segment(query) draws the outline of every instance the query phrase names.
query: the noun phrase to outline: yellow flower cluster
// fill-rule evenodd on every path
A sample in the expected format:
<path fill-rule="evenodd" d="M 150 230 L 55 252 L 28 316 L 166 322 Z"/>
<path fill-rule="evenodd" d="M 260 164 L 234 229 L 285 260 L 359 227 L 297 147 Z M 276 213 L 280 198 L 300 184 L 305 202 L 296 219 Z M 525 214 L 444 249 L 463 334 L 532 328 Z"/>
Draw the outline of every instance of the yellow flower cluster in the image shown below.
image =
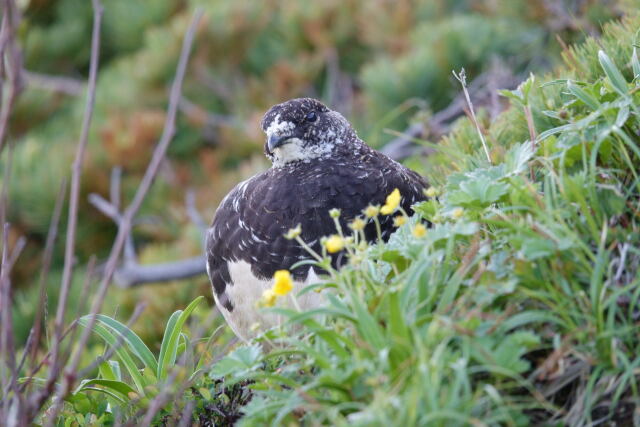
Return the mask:
<path fill-rule="evenodd" d="M 298 224 L 297 226 L 293 228 L 288 230 L 288 232 L 283 236 L 287 239 L 290 240 L 296 239 L 301 233 L 301 224 Z"/>
<path fill-rule="evenodd" d="M 360 231 L 364 229 L 366 225 L 365 221 L 361 218 L 357 217 L 347 226 L 354 231 Z"/>
<path fill-rule="evenodd" d="M 274 275 L 274 282 L 272 287 L 264 291 L 260 303 L 261 306 L 270 307 L 274 306 L 278 297 L 287 295 L 293 288 L 293 281 L 290 272 L 287 270 L 277 270 Z"/>
<path fill-rule="evenodd" d="M 384 215 L 388 215 L 394 212 L 398 207 L 400 203 L 401 199 L 401 195 L 399 190 L 396 187 L 387 197 L 385 203 L 379 211 Z"/>
<path fill-rule="evenodd" d="M 429 189 L 424 190 L 424 193 L 427 197 L 432 198 L 433 198 L 439 195 L 439 191 L 436 188 L 432 187 L 427 188 Z"/>
<path fill-rule="evenodd" d="M 424 224 L 420 223 L 418 223 L 413 227 L 412 234 L 416 237 L 421 238 L 425 236 L 427 232 L 427 229 Z"/>
<path fill-rule="evenodd" d="M 380 208 L 379 206 L 369 205 L 363 212 L 366 217 L 368 218 L 372 218 L 377 216 L 380 212 Z"/>
<path fill-rule="evenodd" d="M 325 247 L 329 253 L 335 253 L 340 251 L 344 248 L 345 244 L 345 239 L 339 235 L 335 234 L 327 238 L 324 243 Z"/>
<path fill-rule="evenodd" d="M 398 215 L 394 217 L 393 222 L 394 227 L 399 227 L 405 224 L 406 223 L 407 217 L 404 215 Z"/>

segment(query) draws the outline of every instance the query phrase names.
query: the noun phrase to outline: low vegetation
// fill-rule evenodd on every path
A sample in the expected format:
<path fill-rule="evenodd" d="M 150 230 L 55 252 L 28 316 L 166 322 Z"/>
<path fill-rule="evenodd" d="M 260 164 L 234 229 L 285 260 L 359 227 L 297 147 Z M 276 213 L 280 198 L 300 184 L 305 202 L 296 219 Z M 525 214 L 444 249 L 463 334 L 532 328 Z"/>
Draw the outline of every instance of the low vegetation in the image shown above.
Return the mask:
<path fill-rule="evenodd" d="M 299 297 L 289 291 L 283 271 L 279 288 L 266 296 L 262 308 L 287 316 L 288 323 L 248 344 L 232 344 L 206 321 L 208 310 L 197 310 L 201 297 L 168 318 L 157 356 L 132 329 L 112 316 L 80 317 L 78 324 L 91 324 L 96 340 L 84 358 L 98 357 L 61 402 L 46 401 L 35 422 L 61 425 L 138 424 L 263 425 L 540 425 L 637 425 L 640 405 L 640 53 L 640 15 L 632 10 L 623 20 L 605 25 L 603 35 L 563 51 L 565 65 L 546 75 L 532 75 L 516 89 L 499 93 L 511 106 L 492 121 L 484 109 L 473 110 L 478 119 L 461 118 L 439 143 L 416 140 L 434 152 L 427 157 L 414 157 L 406 162 L 429 178 L 429 201 L 416 205 L 413 218 L 397 211 L 397 194 L 391 194 L 382 210 L 369 209 L 348 229 L 339 229 L 325 241 L 323 254 L 310 254 L 310 261 L 329 271 L 322 281 L 301 292 L 324 292 L 327 304 L 313 311 L 300 312 L 281 303 Z M 366 244 L 358 231 L 366 221 L 377 221 L 378 215 L 395 215 L 398 228 L 387 243 Z M 348 257 L 347 266 L 333 270 L 327 254 L 341 251 Z M 47 379 L 26 374 L 20 381 L 36 390 Z"/>

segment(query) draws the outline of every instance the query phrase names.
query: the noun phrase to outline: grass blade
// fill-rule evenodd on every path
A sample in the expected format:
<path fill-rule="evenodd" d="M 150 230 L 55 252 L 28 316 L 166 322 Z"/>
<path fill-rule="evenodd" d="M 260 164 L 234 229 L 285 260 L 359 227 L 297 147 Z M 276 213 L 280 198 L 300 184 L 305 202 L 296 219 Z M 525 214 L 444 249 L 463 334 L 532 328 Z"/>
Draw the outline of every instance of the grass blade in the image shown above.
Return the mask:
<path fill-rule="evenodd" d="M 139 337 L 138 335 L 125 325 L 114 319 L 104 315 L 98 314 L 96 317 L 96 321 L 101 323 L 117 335 L 121 336 L 125 344 L 127 344 L 131 351 L 147 366 L 156 372 L 157 368 L 157 362 L 154 355 Z"/>
<path fill-rule="evenodd" d="M 184 311 L 179 310 L 173 313 L 167 325 L 161 346 L 160 356 L 158 362 L 158 379 L 165 379 L 167 374 L 168 367 L 174 364 L 177 356 L 178 344 L 178 340 L 182 328 L 185 322 L 197 306 L 205 297 L 200 296 L 190 303 Z"/>
<path fill-rule="evenodd" d="M 102 379 L 83 380 L 75 391 L 74 394 L 87 390 L 102 391 L 102 392 L 109 391 L 111 395 L 116 395 L 118 399 L 126 402 L 129 398 L 130 393 L 135 393 L 135 390 L 125 383 L 121 381 Z"/>
<path fill-rule="evenodd" d="M 106 341 L 108 345 L 112 346 L 120 359 L 127 369 L 140 394 L 143 394 L 144 386 L 146 385 L 144 380 L 133 359 L 129 353 L 109 330 L 101 324 L 96 322 L 93 327 L 93 331 Z M 79 323 L 84 326 L 88 325 L 90 314 L 89 316 L 85 316 L 79 319 Z"/>
<path fill-rule="evenodd" d="M 577 98 L 593 110 L 596 110 L 601 106 L 597 99 L 583 89 L 572 81 L 568 79 L 567 84 L 568 90 Z"/>
<path fill-rule="evenodd" d="M 628 84 L 626 80 L 618 68 L 615 64 L 604 51 L 600 50 L 598 53 L 599 60 L 602 68 L 605 73 L 611 82 L 611 83 L 614 88 L 620 95 L 624 96 L 628 96 Z"/>

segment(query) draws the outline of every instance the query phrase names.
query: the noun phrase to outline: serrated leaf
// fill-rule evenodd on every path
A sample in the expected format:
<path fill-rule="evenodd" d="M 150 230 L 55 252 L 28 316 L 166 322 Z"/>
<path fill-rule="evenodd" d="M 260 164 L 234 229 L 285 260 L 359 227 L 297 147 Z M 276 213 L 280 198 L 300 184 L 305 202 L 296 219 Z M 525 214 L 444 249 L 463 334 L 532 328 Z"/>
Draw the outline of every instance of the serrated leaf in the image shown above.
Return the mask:
<path fill-rule="evenodd" d="M 256 363 L 260 360 L 262 352 L 261 347 L 257 344 L 241 347 L 233 351 L 216 363 L 212 368 L 209 375 L 214 378 L 220 378 L 232 374 L 238 374 L 255 368 Z"/>
<path fill-rule="evenodd" d="M 529 162 L 533 157 L 535 148 L 533 146 L 530 142 L 523 142 L 525 143 L 514 144 L 505 155 L 505 161 L 507 176 L 516 175 L 527 171 Z"/>
<path fill-rule="evenodd" d="M 460 189 L 469 196 L 472 202 L 476 201 L 485 206 L 497 201 L 508 192 L 508 187 L 507 183 L 497 182 L 480 181 L 474 180 L 470 180 L 460 184 Z"/>

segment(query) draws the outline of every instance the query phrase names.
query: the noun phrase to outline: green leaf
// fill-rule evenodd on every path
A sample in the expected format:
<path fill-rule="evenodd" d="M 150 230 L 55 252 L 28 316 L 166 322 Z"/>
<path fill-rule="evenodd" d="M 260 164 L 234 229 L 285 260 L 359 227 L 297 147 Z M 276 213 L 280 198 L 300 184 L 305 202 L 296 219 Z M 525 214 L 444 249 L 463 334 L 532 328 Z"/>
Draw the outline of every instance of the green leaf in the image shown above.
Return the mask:
<path fill-rule="evenodd" d="M 592 110 L 596 110 L 600 107 L 600 103 L 596 98 L 576 84 L 571 80 L 567 80 L 567 86 L 568 90 L 577 98 L 592 109 Z"/>
<path fill-rule="evenodd" d="M 121 380 L 121 374 L 119 365 L 117 361 L 113 361 L 109 360 L 104 362 L 99 365 L 99 372 L 101 377 L 108 380 L 114 380 L 118 381 Z"/>
<path fill-rule="evenodd" d="M 525 142 L 516 144 L 509 149 L 505 156 L 506 176 L 517 175 L 526 171 L 527 171 L 529 162 L 535 153 L 535 147 L 529 142 Z"/>
<path fill-rule="evenodd" d="M 636 32 L 634 39 L 634 43 L 631 60 L 632 70 L 634 75 L 634 79 L 640 79 L 640 60 L 639 60 L 637 51 L 638 39 L 640 35 L 640 30 Z"/>
<path fill-rule="evenodd" d="M 524 240 L 522 244 L 522 251 L 523 255 L 527 260 L 531 261 L 540 258 L 548 257 L 554 254 L 557 249 L 555 243 L 551 240 L 539 237 L 531 237 Z"/>
<path fill-rule="evenodd" d="M 213 378 L 220 378 L 232 374 L 237 374 L 254 369 L 261 358 L 262 352 L 261 347 L 257 344 L 241 347 L 233 351 L 216 363 L 210 371 L 210 376 Z"/>
<path fill-rule="evenodd" d="M 628 83 L 613 61 L 609 57 L 604 51 L 600 50 L 598 53 L 599 60 L 602 68 L 609 79 L 613 87 L 620 95 L 627 96 L 628 94 Z"/>
<path fill-rule="evenodd" d="M 631 61 L 632 68 L 635 80 L 636 79 L 640 79 L 640 61 L 638 57 L 637 48 L 635 47 L 634 46 Z"/>
<path fill-rule="evenodd" d="M 472 202 L 478 202 L 483 205 L 489 205 L 492 203 L 496 202 L 509 191 L 509 186 L 502 182 L 479 181 L 469 180 L 460 184 L 460 189 L 468 195 Z"/>
<path fill-rule="evenodd" d="M 139 337 L 139 336 L 125 325 L 118 321 L 110 317 L 99 314 L 96 317 L 96 321 L 101 323 L 122 339 L 124 344 L 126 344 L 133 353 L 143 362 L 145 366 L 149 366 L 152 370 L 157 370 L 157 362 L 154 355 Z"/>
<path fill-rule="evenodd" d="M 127 369 L 140 394 L 143 394 L 144 387 L 146 384 L 139 370 L 129 352 L 123 347 L 121 342 L 105 327 L 100 322 L 95 322 L 93 327 L 93 331 L 106 341 L 111 347 L 115 348 L 116 353 Z M 78 321 L 81 325 L 86 326 L 88 325 L 91 315 L 87 315 L 79 319 Z"/>
<path fill-rule="evenodd" d="M 92 379 L 88 380 L 83 380 L 73 393 L 76 394 L 88 390 L 106 392 L 110 392 L 109 394 L 124 402 L 128 401 L 130 398 L 130 393 L 136 393 L 134 389 L 127 384 L 121 381 L 102 379 Z"/>
<path fill-rule="evenodd" d="M 190 303 L 184 311 L 178 310 L 172 314 L 167 325 L 161 346 L 160 355 L 158 361 L 157 377 L 161 380 L 166 378 L 168 369 L 170 366 L 174 365 L 177 356 L 178 344 L 178 340 L 182 328 L 187 319 L 192 313 L 197 306 L 205 297 L 200 296 Z"/>

